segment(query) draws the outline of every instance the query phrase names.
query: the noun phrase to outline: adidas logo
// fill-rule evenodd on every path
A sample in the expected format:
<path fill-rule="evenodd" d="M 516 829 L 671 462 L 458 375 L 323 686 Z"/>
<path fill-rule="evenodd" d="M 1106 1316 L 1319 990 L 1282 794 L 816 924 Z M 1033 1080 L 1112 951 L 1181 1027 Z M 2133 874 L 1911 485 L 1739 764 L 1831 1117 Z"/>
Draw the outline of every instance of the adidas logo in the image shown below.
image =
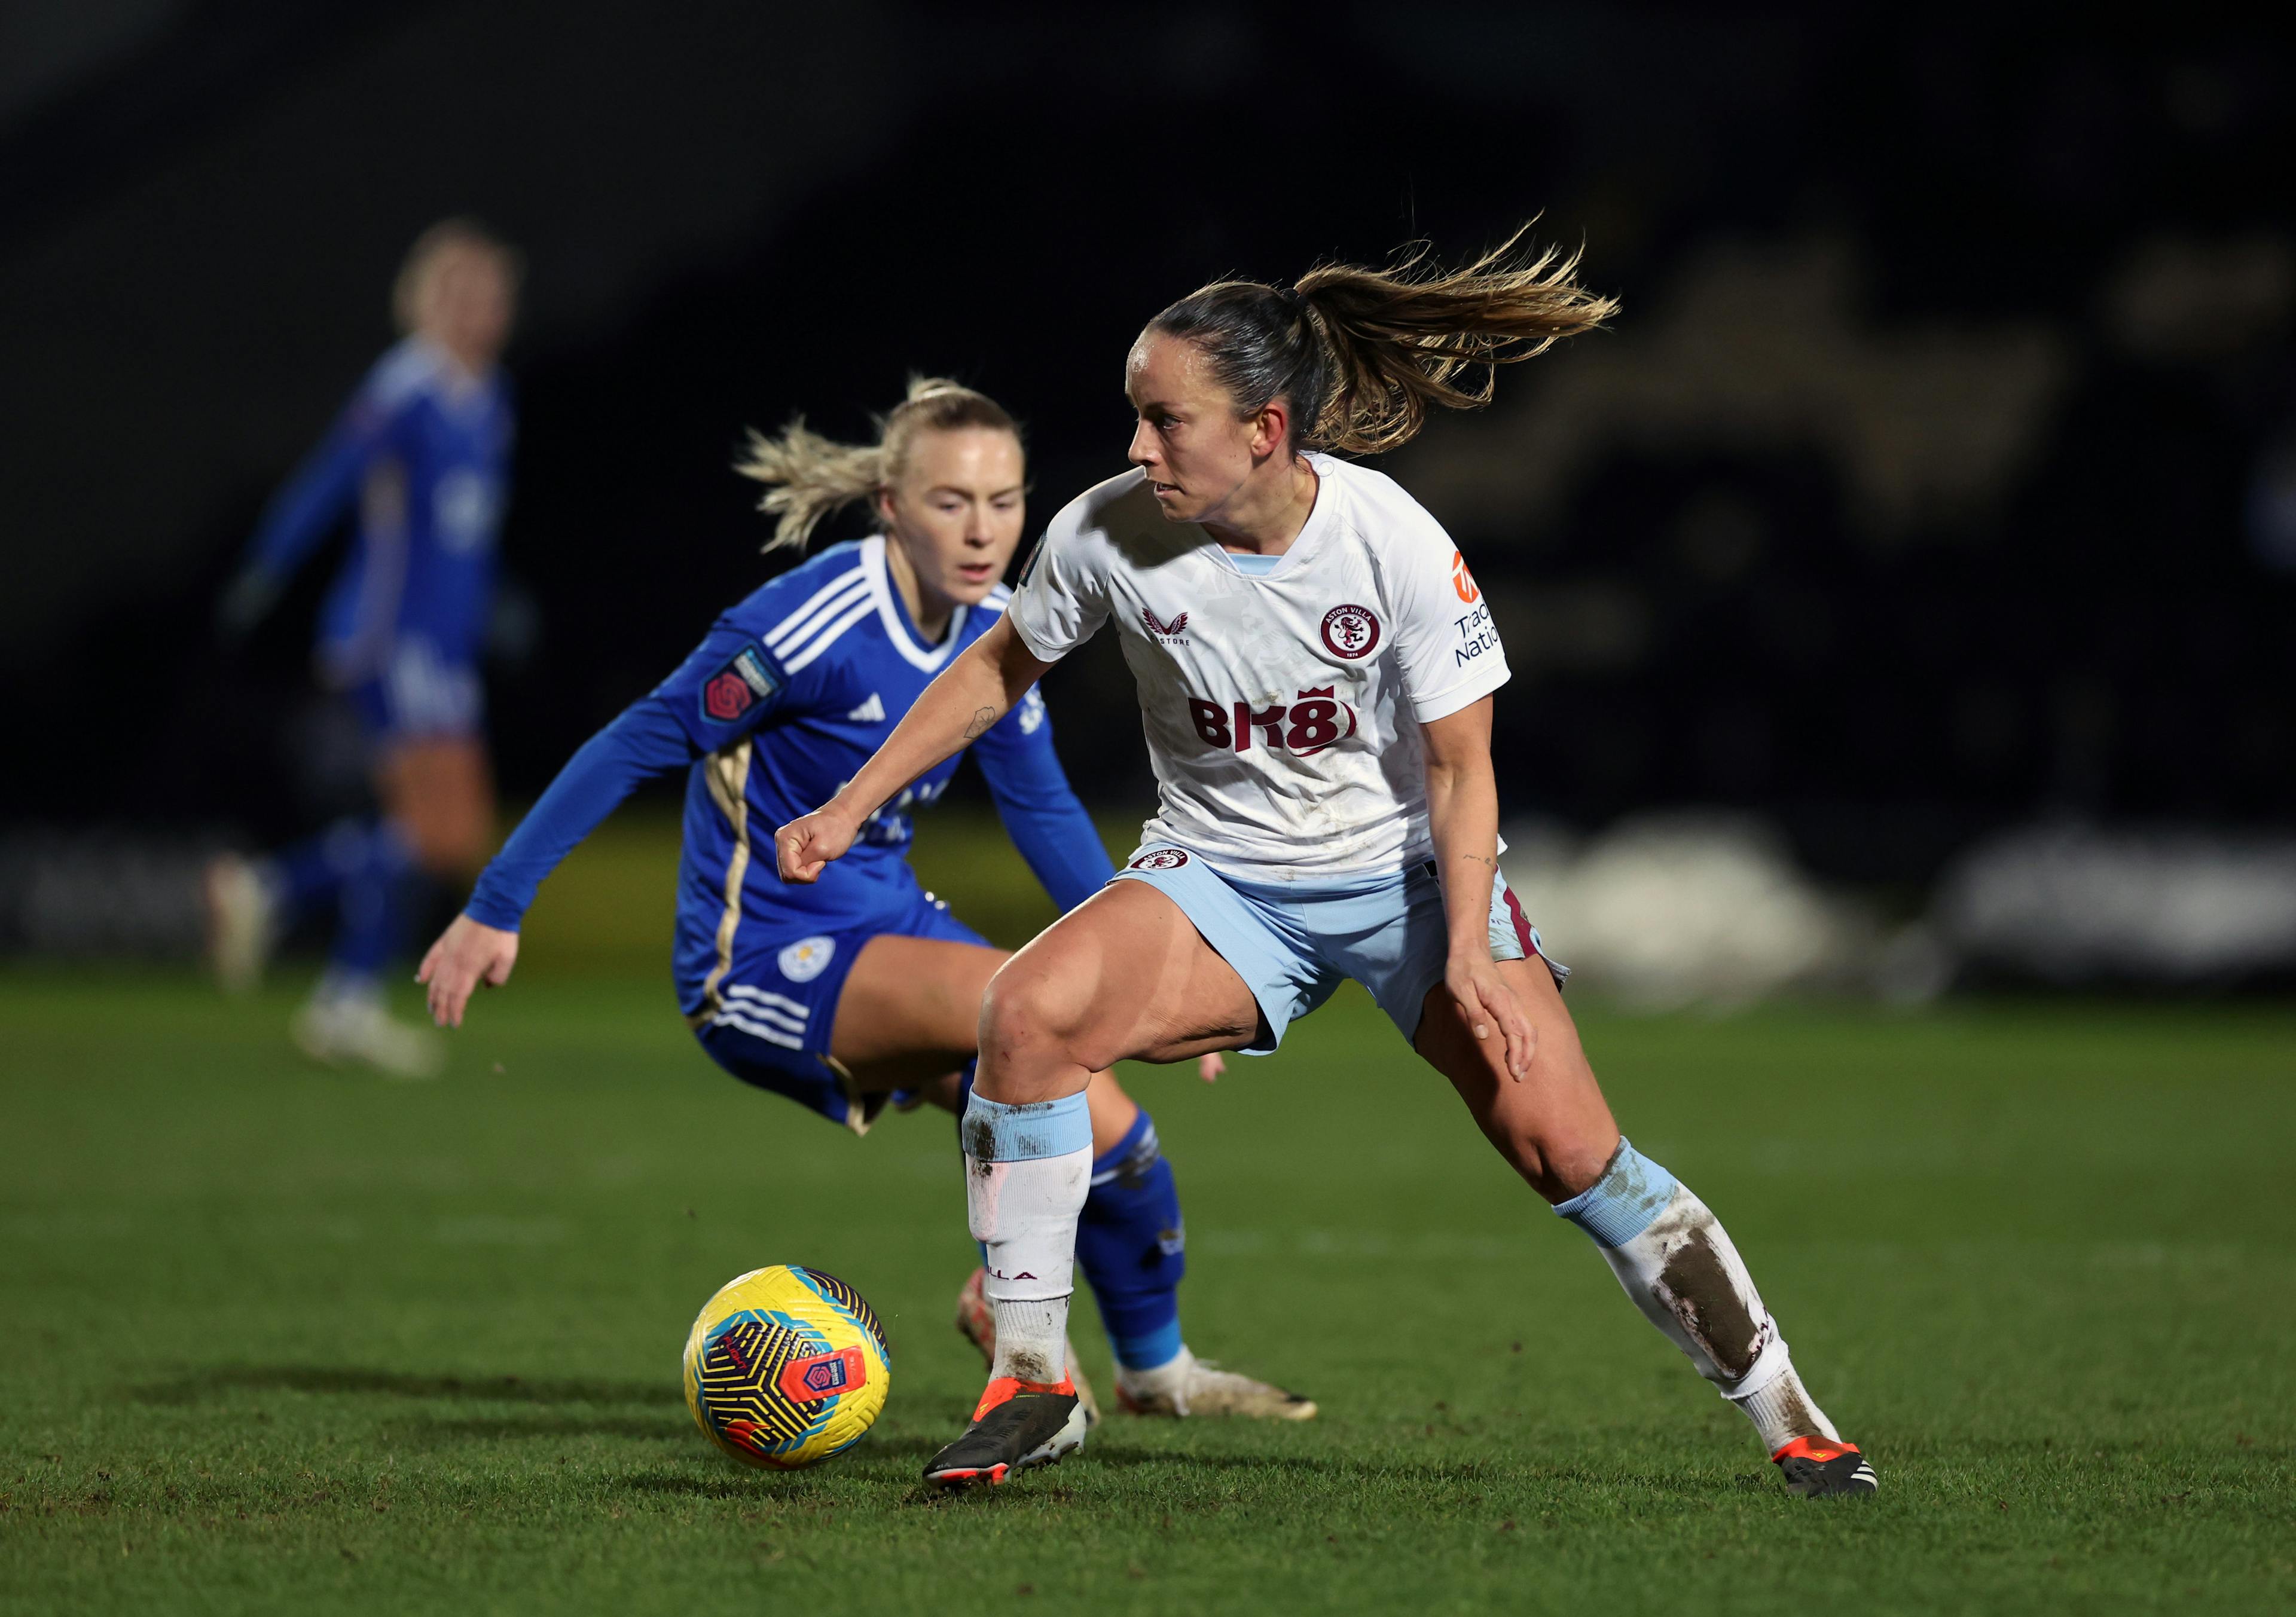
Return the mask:
<path fill-rule="evenodd" d="M 880 694 L 873 692 L 866 700 L 846 715 L 848 722 L 863 723 L 881 723 L 887 717 Z"/>

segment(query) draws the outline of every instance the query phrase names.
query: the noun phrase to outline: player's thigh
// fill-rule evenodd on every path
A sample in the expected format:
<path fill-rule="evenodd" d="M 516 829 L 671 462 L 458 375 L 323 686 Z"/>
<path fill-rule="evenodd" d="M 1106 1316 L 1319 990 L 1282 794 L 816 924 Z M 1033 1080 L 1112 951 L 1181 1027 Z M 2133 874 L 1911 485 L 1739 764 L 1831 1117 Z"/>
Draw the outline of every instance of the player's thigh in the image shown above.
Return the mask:
<path fill-rule="evenodd" d="M 1259 1006 L 1242 976 L 1207 943 L 1173 900 L 1146 883 L 1119 879 L 1070 912 L 1008 961 L 992 982 L 983 1017 L 984 1070 L 1017 1071 L 1045 1056 L 1100 1072 L 1128 1058 L 1167 1063 L 1250 1043 L 1259 1025 Z"/>
<path fill-rule="evenodd" d="M 1002 950 L 950 941 L 880 934 L 865 943 L 840 992 L 832 1036 L 832 1054 L 849 1073 L 861 1093 L 909 1090 L 922 1102 L 953 1112 L 962 1108 L 964 1090 L 958 1070 L 976 1051 L 980 1003 L 988 980 L 1009 956 Z M 1140 1109 L 1110 1073 L 1093 1074 L 1086 1090 L 1096 1155 L 1111 1148 L 1128 1132 Z"/>
<path fill-rule="evenodd" d="M 474 736 L 406 738 L 389 744 L 378 761 L 375 778 L 385 813 L 410 839 L 416 860 L 427 871 L 457 877 L 473 871 L 487 857 L 494 829 L 495 806 L 491 771 L 482 746 Z"/>
<path fill-rule="evenodd" d="M 1420 1054 L 1452 1082 L 1488 1140 L 1550 1203 L 1565 1200 L 1594 1183 L 1616 1147 L 1620 1134 L 1553 976 L 1543 960 L 1500 961 L 1498 968 L 1536 1032 L 1537 1041 L 1529 1072 L 1518 1082 L 1505 1070 L 1505 1045 L 1495 1028 L 1488 1038 L 1477 1040 L 1445 985 L 1439 981 L 1428 992 L 1414 1042 Z"/>
<path fill-rule="evenodd" d="M 1001 950 L 956 941 L 881 934 L 864 943 L 838 997 L 830 1051 L 865 1089 L 911 1088 L 954 1071 L 972 1057 L 977 1048 L 981 1001 L 988 984 L 1008 956 Z"/>

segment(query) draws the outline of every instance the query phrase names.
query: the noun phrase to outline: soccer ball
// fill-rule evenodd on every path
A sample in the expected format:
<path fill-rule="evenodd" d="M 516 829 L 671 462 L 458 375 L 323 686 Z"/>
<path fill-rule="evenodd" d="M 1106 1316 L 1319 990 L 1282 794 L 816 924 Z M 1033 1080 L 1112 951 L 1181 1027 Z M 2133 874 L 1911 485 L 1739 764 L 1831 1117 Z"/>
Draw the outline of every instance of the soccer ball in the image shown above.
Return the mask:
<path fill-rule="evenodd" d="M 751 1466 L 800 1469 L 832 1458 L 857 1442 L 881 1414 L 890 1388 L 890 1351 L 874 1311 L 851 1286 L 825 1273 L 799 1266 L 775 1265 L 742 1274 L 712 1295 L 692 1327 L 683 1357 L 686 1401 L 701 1429 L 726 1453 Z"/>

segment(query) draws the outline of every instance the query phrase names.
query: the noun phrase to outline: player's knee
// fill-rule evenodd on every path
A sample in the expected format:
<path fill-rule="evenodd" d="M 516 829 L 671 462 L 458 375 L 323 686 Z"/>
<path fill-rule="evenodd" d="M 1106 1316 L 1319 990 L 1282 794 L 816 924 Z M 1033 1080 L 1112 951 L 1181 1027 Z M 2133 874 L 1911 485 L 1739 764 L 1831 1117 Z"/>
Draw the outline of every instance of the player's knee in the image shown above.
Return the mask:
<path fill-rule="evenodd" d="M 979 1028 L 983 1065 L 1002 1071 L 1073 1059 L 1079 1019 L 1074 995 L 1064 992 L 1059 983 L 1037 970 L 1008 965 L 996 974 L 983 997 Z"/>
<path fill-rule="evenodd" d="M 1551 1204 L 1563 1202 L 1590 1188 L 1601 1177 L 1618 1142 L 1615 1131 L 1594 1131 L 1534 1123 L 1513 1131 L 1501 1148 L 1529 1186 Z"/>

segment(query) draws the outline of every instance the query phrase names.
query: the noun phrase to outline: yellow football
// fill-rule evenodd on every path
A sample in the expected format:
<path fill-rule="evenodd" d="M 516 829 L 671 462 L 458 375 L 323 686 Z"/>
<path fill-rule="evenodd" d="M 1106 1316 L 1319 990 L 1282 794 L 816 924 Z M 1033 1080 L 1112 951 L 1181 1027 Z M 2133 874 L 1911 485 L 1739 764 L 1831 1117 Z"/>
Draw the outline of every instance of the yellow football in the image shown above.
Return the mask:
<path fill-rule="evenodd" d="M 783 1469 L 801 1468 L 832 1458 L 859 1441 L 880 1415 L 890 1388 L 890 1353 L 882 1329 L 871 1307 L 851 1286 L 819 1270 L 777 1264 L 744 1273 L 720 1289 L 705 1305 L 692 1327 L 684 1353 L 684 1381 L 688 1405 L 702 1431 L 725 1452 L 750 1466 Z"/>

